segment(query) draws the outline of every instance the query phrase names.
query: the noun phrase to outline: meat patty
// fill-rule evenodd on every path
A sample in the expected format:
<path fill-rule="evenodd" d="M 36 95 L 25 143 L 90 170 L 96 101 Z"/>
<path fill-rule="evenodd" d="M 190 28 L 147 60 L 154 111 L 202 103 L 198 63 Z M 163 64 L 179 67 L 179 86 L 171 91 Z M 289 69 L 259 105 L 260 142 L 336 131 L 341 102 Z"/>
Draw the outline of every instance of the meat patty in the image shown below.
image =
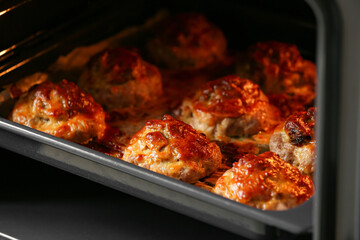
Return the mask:
<path fill-rule="evenodd" d="M 88 142 L 94 138 L 99 139 L 103 137 L 106 128 L 105 117 L 105 113 L 99 104 L 95 103 L 92 97 L 86 94 L 77 87 L 74 83 L 64 80 L 57 84 L 47 81 L 35 87 L 29 92 L 21 96 L 19 100 L 17 101 L 9 118 L 13 121 L 64 139 L 83 144 Z"/>
<path fill-rule="evenodd" d="M 185 98 L 180 109 L 179 118 L 201 132 L 205 133 L 207 137 L 213 140 L 228 141 L 230 137 L 240 137 L 253 135 L 259 132 L 268 130 L 279 122 L 280 114 L 278 109 L 269 104 L 268 99 L 258 86 L 249 80 L 240 78 L 239 76 L 230 75 L 205 84 L 196 92 L 192 98 Z"/>
<path fill-rule="evenodd" d="M 156 63 L 166 68 L 175 69 L 199 69 L 215 62 L 223 58 L 226 52 L 227 43 L 225 37 L 220 29 L 213 24 L 209 22 L 207 18 L 203 15 L 198 13 L 181 13 L 166 19 L 161 23 L 156 33 L 156 36 L 148 42 L 148 50 L 151 57 Z"/>
<path fill-rule="evenodd" d="M 143 60 L 137 52 L 122 48 L 114 48 L 112 49 L 107 49 L 92 58 L 89 62 L 86 69 L 81 76 L 78 85 L 85 91 L 93 96 L 95 100 L 103 106 L 107 110 L 111 110 L 143 106 L 162 95 L 162 84 L 161 75 L 157 68 Z"/>
<path fill-rule="evenodd" d="M 215 143 L 211 143 L 205 136 L 199 133 L 190 126 L 165 114 L 163 120 L 149 120 L 146 124 L 139 132 L 134 135 L 126 149 L 124 155 L 124 160 L 134 164 L 151 170 L 185 182 L 194 183 L 199 179 L 209 175 L 217 169 L 221 163 L 221 153 L 219 148 Z"/>
<path fill-rule="evenodd" d="M 312 196 L 314 192 L 314 186 L 310 177 L 301 174 L 298 169 L 286 162 L 280 159 L 279 156 L 272 152 L 266 152 L 257 156 L 252 154 L 248 154 L 240 158 L 238 162 L 234 163 L 232 168 L 226 171 L 223 176 L 219 178 L 215 185 L 214 192 L 225 197 L 250 206 L 265 210 L 285 210 L 296 206 L 304 202 Z"/>
<path fill-rule="evenodd" d="M 312 176 L 315 169 L 316 149 L 316 142 L 314 134 L 315 122 L 315 108 L 311 108 L 306 111 L 298 112 L 288 117 L 286 121 L 285 121 L 276 128 L 272 136 L 271 136 L 269 145 L 270 151 L 274 152 L 280 156 L 283 160 L 288 162 L 299 169 L 301 173 Z"/>
<path fill-rule="evenodd" d="M 274 99 L 273 104 L 279 104 L 278 98 L 284 98 L 281 94 L 286 94 L 287 98 L 285 102 L 291 107 L 295 107 L 294 111 L 298 110 L 298 104 L 295 102 L 300 102 L 302 106 L 312 104 L 315 96 L 316 71 L 316 67 L 313 62 L 303 59 L 296 45 L 272 41 L 267 42 L 260 42 L 250 47 L 245 58 L 241 59 L 237 67 L 237 74 L 242 77 L 251 79 L 251 80 L 260 85 L 261 89 L 267 94 L 272 94 L 271 100 Z M 277 106 L 282 109 L 283 105 Z M 276 95 L 281 95 L 277 97 Z"/>

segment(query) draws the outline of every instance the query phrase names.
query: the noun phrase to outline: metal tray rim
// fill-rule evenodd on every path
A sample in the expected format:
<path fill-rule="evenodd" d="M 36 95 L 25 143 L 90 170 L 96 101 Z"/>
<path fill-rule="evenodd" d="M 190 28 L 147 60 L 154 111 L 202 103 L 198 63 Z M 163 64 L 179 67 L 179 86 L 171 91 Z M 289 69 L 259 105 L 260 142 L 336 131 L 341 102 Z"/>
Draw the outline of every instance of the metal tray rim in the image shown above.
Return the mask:
<path fill-rule="evenodd" d="M 222 197 L 190 184 L 179 181 L 171 178 L 134 165 L 78 144 L 62 139 L 53 136 L 25 126 L 0 117 L 0 128 L 18 135 L 65 151 L 83 158 L 114 169 L 117 171 L 125 172 L 136 177 L 159 185 L 181 193 L 198 200 L 232 211 L 236 214 L 238 214 L 277 228 L 294 233 L 308 232 L 312 225 L 312 214 L 313 197 L 303 204 L 295 208 L 284 211 L 265 211 L 250 207 Z M 302 217 L 298 217 L 301 213 Z"/>

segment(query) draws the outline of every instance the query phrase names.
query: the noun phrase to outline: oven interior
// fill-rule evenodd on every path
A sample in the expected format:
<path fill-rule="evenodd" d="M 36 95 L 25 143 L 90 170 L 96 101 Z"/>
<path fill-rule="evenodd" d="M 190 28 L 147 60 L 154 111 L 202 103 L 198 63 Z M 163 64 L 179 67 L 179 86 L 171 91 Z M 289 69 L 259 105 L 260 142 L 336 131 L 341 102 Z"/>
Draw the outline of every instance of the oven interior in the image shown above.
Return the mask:
<path fill-rule="evenodd" d="M 0 41 L 0 82 L 1 86 L 14 82 L 23 77 L 38 71 L 45 71 L 60 56 L 65 55 L 76 47 L 89 45 L 111 36 L 130 26 L 140 25 L 160 11 L 164 10 L 171 14 L 179 12 L 199 12 L 205 14 L 209 19 L 223 30 L 228 42 L 228 49 L 235 52 L 246 50 L 249 45 L 260 41 L 274 40 L 296 44 L 305 59 L 315 61 L 316 57 L 317 28 L 315 16 L 311 7 L 304 1 L 287 1 L 279 0 L 270 2 L 265 0 L 247 1 L 226 0 L 217 2 L 184 0 L 178 1 L 147 1 L 143 0 L 125 1 L 62 1 L 55 4 L 42 0 L 29 0 L 27 1 L 18 1 L 10 6 L 0 5 L 1 9 L 9 9 L 14 6 L 12 10 L 0 17 L 0 31 L 8 33 Z M 0 115 L 6 118 L 13 101 L 2 105 Z M 263 238 L 264 236 L 248 234 L 241 231 L 234 231 L 234 226 L 227 228 L 221 225 L 219 226 L 234 232 L 255 238 Z M 302 219 L 311 219 L 311 207 L 306 206 L 304 216 L 298 218 Z M 274 231 L 263 230 L 262 234 L 285 232 L 283 229 Z M 147 201 L 160 202 L 147 197 Z M 191 215 L 188 210 L 183 210 L 185 214 Z M 216 224 L 215 220 L 210 220 L 210 224 Z M 287 213 L 279 213 L 280 218 Z M 87 173 L 79 173 L 75 170 L 76 174 L 83 175 Z M 272 217 L 264 221 L 269 223 Z M 164 202 L 163 207 L 170 207 Z M 203 216 L 197 218 L 205 221 Z M 68 171 L 72 170 L 59 166 Z M 305 226 L 312 225 L 306 222 Z M 308 232 L 309 228 L 302 230 Z M 93 181 L 99 181 L 93 177 Z M 108 183 L 104 185 L 112 185 Z"/>

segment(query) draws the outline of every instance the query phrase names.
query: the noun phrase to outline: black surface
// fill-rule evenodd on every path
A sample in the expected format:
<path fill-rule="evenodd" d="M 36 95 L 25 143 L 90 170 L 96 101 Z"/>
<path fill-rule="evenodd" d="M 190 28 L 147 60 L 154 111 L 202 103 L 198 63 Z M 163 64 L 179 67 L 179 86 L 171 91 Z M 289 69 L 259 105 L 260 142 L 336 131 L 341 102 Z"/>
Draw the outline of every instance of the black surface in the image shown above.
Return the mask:
<path fill-rule="evenodd" d="M 18 239 L 154 239 L 244 239 L 236 235 L 176 213 L 109 188 L 36 161 L 5 150 L 0 149 L 1 162 L 0 169 L 0 232 Z"/>
<path fill-rule="evenodd" d="M 352 134 L 355 132 L 356 126 L 350 124 L 350 134 L 345 125 L 350 122 L 343 120 L 343 114 L 349 111 L 354 115 L 350 117 L 355 119 L 356 107 L 351 110 L 341 109 L 341 105 L 347 107 L 357 100 L 350 97 L 351 93 L 346 98 L 351 99 L 350 104 L 341 103 L 340 91 L 347 80 L 340 78 L 340 67 L 343 56 L 341 50 L 342 33 L 341 16 L 337 4 L 333 1 L 318 0 L 317 2 L 321 10 L 318 16 L 322 23 L 320 27 L 322 30 L 318 40 L 317 59 L 318 66 L 317 71 L 319 74 L 317 85 L 318 89 L 316 103 L 318 109 L 317 114 L 316 136 L 317 140 L 316 151 L 316 168 L 315 183 L 317 187 L 315 192 L 316 196 L 314 204 L 314 238 L 318 240 L 324 240 L 341 239 L 341 235 L 337 234 L 338 210 L 338 202 L 343 196 L 339 195 L 337 188 L 337 184 L 342 174 L 347 175 L 347 173 L 338 171 L 342 169 L 339 165 L 346 166 L 347 159 L 355 160 L 342 152 L 351 149 L 355 152 L 352 156 L 356 156 L 358 151 L 357 146 L 348 148 L 344 148 L 342 144 L 350 139 L 352 145 L 358 137 Z M 356 85 L 351 84 L 353 88 L 357 89 Z M 345 218 L 351 219 L 351 215 Z M 349 236 L 347 239 L 354 239 Z M 340 80 L 344 80 L 342 84 Z M 346 183 L 343 187 L 347 187 Z"/>

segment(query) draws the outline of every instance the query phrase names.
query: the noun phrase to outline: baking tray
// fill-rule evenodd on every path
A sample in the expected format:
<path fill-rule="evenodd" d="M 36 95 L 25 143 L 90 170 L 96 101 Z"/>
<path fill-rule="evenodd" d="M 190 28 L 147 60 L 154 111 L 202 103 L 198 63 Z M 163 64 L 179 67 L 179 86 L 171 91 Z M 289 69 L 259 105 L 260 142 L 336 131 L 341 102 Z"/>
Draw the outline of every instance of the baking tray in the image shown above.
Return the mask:
<path fill-rule="evenodd" d="M 181 182 L 136 166 L 77 144 L 61 139 L 52 136 L 7 120 L 5 114 L 1 114 L 0 123 L 0 146 L 99 183 L 189 216 L 235 233 L 252 239 L 287 238 L 293 234 L 307 233 L 311 231 L 313 198 L 298 207 L 284 211 L 264 211 L 240 204 L 189 184 Z M 7 49 L 0 60 L 0 81 L 2 85 L 13 82 L 22 77 L 38 71 L 43 71 L 60 56 L 68 53 L 75 47 L 94 43 L 121 31 L 126 27 L 142 23 L 163 5 L 159 3 L 150 6 L 144 1 L 138 1 L 122 3 L 114 3 L 107 1 L 101 4 L 94 1 L 86 7 L 80 13 L 52 27 L 45 27 L 39 32 Z M 280 20 L 278 15 L 265 15 L 260 11 L 254 16 L 254 6 L 249 5 L 235 10 L 244 13 L 248 11 L 257 20 L 253 22 L 257 27 L 262 24 L 269 25 L 269 18 L 275 24 Z M 181 1 L 180 6 L 175 7 L 179 11 L 194 10 L 198 11 L 202 9 L 205 14 L 213 15 L 216 11 L 209 8 L 201 8 L 201 3 L 193 4 L 191 9 L 188 1 Z M 306 25 L 306 22 L 293 19 L 288 24 L 304 29 L 313 34 L 302 41 L 310 42 L 315 32 L 315 27 Z M 224 1 L 223 8 L 234 10 L 232 5 L 233 1 Z M 0 113 L 12 104 L 10 100 L 0 105 Z M 284 23 L 278 28 L 273 29 L 275 33 L 286 27 Z M 278 35 L 277 40 L 286 40 L 289 36 Z M 119 9 L 124 12 L 133 13 L 119 16 Z M 36 1 L 27 1 L 24 5 L 32 3 Z M 308 53 L 312 52 L 312 47 L 308 47 Z M 54 8 L 46 11 L 56 11 Z M 259 40 L 267 39 L 262 36 Z"/>

